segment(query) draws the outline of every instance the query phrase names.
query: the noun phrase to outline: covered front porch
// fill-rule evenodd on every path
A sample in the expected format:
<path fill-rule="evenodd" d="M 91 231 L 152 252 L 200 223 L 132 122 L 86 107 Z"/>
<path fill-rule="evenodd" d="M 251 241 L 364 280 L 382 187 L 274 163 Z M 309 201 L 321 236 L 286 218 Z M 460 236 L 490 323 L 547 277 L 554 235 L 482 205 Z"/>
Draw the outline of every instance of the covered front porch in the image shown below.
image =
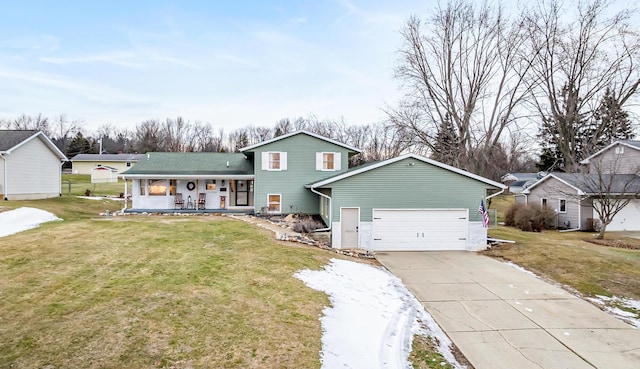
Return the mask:
<path fill-rule="evenodd" d="M 125 209 L 126 212 L 163 212 L 206 213 L 238 212 L 242 213 L 253 212 L 254 208 L 254 175 L 217 176 L 213 175 L 205 176 L 173 176 L 164 178 L 156 176 L 126 176 L 131 179 L 132 189 L 125 185 L 125 197 L 131 197 L 131 209 Z"/>

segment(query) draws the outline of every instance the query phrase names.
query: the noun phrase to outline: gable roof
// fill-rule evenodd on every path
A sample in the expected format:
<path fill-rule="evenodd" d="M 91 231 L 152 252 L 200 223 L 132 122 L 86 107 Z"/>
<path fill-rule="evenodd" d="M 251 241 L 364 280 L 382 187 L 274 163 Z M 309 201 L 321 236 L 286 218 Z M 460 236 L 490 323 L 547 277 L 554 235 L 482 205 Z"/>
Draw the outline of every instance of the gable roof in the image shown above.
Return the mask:
<path fill-rule="evenodd" d="M 590 156 L 580 162 L 582 164 L 589 164 L 590 160 L 595 157 L 610 149 L 612 147 L 619 144 L 636 150 L 640 150 L 640 141 L 638 140 L 625 140 L 621 141 L 617 141 L 612 143 Z"/>
<path fill-rule="evenodd" d="M 352 168 L 348 171 L 306 186 L 308 188 L 314 188 L 323 186 L 353 176 L 387 165 L 409 158 L 412 158 L 453 172 L 476 180 L 501 189 L 507 189 L 505 185 L 466 171 L 447 165 L 431 159 L 410 153 L 375 163 L 371 163 Z"/>
<path fill-rule="evenodd" d="M 201 177 L 208 176 L 243 175 L 253 176 L 254 173 L 252 161 L 247 159 L 245 155 L 240 153 L 214 153 L 210 152 L 196 153 L 154 152 L 149 152 L 130 169 L 122 173 L 121 176 L 144 177 L 149 177 L 158 176 L 162 177 L 171 176 L 197 176 Z"/>
<path fill-rule="evenodd" d="M 612 195 L 620 194 L 624 193 L 629 194 L 640 193 L 640 176 L 632 174 L 602 174 L 562 173 L 551 173 L 522 192 L 527 195 L 536 187 L 540 184 L 553 178 L 574 189 L 578 195 L 592 195 L 606 192 Z"/>
<path fill-rule="evenodd" d="M 34 139 L 40 139 L 56 156 L 62 160 L 67 161 L 66 157 L 60 150 L 42 131 L 36 130 L 0 130 L 0 154 L 10 154 L 15 150 L 25 144 Z"/>
<path fill-rule="evenodd" d="M 285 139 L 299 134 L 303 134 L 325 141 L 342 147 L 348 150 L 359 154 L 362 150 L 340 142 L 317 134 L 306 130 L 299 130 L 294 132 L 293 132 L 273 138 L 269 140 L 264 141 L 257 144 L 251 145 L 240 149 L 240 152 L 250 151 L 262 146 Z"/>
<path fill-rule="evenodd" d="M 78 154 L 72 158 L 71 157 L 71 161 L 106 161 L 127 162 L 136 161 L 142 159 L 144 156 L 144 154 Z"/>

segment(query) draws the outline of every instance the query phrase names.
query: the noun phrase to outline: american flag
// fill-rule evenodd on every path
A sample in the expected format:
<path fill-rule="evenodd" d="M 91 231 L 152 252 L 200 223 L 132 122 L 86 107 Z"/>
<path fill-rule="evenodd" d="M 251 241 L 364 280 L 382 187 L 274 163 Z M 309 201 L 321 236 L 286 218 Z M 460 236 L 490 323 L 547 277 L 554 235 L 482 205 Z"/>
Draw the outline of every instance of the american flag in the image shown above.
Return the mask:
<path fill-rule="evenodd" d="M 485 207 L 483 199 L 481 199 L 481 202 L 478 211 L 482 216 L 483 220 L 483 227 L 485 228 L 489 228 L 490 220 L 488 212 L 486 208 Z"/>

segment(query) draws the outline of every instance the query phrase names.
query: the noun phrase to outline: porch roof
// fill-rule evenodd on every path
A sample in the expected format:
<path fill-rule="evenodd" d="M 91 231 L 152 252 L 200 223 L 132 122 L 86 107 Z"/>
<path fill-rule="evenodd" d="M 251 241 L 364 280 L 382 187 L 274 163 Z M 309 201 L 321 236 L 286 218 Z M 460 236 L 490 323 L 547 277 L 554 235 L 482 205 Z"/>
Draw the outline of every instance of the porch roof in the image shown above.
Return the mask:
<path fill-rule="evenodd" d="M 141 177 L 156 176 L 169 177 L 173 176 L 178 177 L 208 177 L 223 176 L 227 177 L 232 176 L 253 176 L 254 172 L 253 166 L 253 162 L 240 153 L 181 153 L 159 152 L 149 152 L 142 158 L 130 169 L 122 173 L 122 177 Z"/>

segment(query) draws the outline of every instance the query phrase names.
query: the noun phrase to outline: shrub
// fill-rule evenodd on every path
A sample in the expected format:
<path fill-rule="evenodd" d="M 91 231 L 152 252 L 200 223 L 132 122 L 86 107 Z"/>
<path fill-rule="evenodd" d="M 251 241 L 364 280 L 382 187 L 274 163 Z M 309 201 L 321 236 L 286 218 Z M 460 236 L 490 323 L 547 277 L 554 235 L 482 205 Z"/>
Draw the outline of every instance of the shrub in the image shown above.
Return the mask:
<path fill-rule="evenodd" d="M 505 213 L 504 217 L 504 221 L 506 226 L 515 226 L 515 215 L 519 209 L 523 208 L 525 206 L 521 204 L 512 204 L 507 210 Z"/>
<path fill-rule="evenodd" d="M 539 232 L 543 229 L 552 228 L 554 219 L 556 215 L 552 209 L 535 204 L 528 204 L 530 205 L 520 207 L 514 211 L 514 225 L 524 231 L 528 231 Z"/>

